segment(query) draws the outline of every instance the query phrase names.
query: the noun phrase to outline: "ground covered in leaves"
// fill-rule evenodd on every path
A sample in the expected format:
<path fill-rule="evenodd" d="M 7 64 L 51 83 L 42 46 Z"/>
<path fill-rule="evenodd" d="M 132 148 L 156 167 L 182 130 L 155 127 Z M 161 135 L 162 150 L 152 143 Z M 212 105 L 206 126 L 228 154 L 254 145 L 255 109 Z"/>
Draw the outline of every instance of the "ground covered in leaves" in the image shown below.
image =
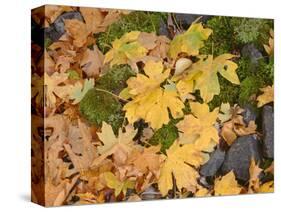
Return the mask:
<path fill-rule="evenodd" d="M 273 104 L 274 40 L 272 20 L 243 18 L 101 9 L 63 6 L 46 6 L 32 11 L 32 200 L 47 206 L 147 200 L 273 192 L 274 188 L 273 121 Z"/>

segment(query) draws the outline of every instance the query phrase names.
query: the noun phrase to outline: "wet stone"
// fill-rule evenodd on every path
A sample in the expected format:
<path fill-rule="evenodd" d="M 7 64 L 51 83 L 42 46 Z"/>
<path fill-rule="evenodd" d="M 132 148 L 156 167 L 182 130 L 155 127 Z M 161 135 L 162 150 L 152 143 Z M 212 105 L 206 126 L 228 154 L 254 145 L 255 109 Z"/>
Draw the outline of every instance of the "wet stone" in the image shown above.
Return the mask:
<path fill-rule="evenodd" d="M 256 121 L 257 116 L 257 112 L 254 110 L 253 106 L 249 105 L 245 105 L 243 108 L 245 111 L 242 113 L 243 117 L 244 120 L 247 125 L 248 125 L 250 121 Z"/>
<path fill-rule="evenodd" d="M 200 175 L 207 177 L 210 176 L 214 176 L 220 168 L 222 166 L 225 156 L 225 152 L 223 151 L 219 148 L 217 148 L 212 154 L 211 152 L 210 158 L 207 163 L 206 163 L 201 167 L 200 171 Z"/>
<path fill-rule="evenodd" d="M 224 175 L 233 170 L 237 178 L 241 180 L 246 181 L 249 179 L 249 169 L 250 163 L 252 158 L 257 162 L 262 160 L 260 143 L 258 139 L 255 135 L 248 135 L 246 136 L 240 137 L 232 144 L 230 148 L 226 154 L 225 160 L 222 167 L 222 174 Z"/>
<path fill-rule="evenodd" d="M 176 13 L 175 16 L 176 19 L 178 24 L 183 28 L 186 29 L 198 18 L 201 17 L 200 20 L 200 22 L 206 23 L 207 21 L 208 20 L 214 16 L 202 15 L 188 14 Z"/>
<path fill-rule="evenodd" d="M 254 44 L 250 43 L 251 44 L 247 44 L 242 48 L 241 52 L 243 57 L 249 58 L 251 62 L 251 67 L 252 71 L 255 71 L 258 65 L 259 60 L 263 58 L 263 56 L 261 52 L 256 48 Z"/>
<path fill-rule="evenodd" d="M 262 114 L 262 124 L 263 140 L 262 144 L 263 150 L 263 155 L 268 158 L 274 158 L 274 118 L 273 107 L 268 105 L 266 105 L 263 107 Z"/>

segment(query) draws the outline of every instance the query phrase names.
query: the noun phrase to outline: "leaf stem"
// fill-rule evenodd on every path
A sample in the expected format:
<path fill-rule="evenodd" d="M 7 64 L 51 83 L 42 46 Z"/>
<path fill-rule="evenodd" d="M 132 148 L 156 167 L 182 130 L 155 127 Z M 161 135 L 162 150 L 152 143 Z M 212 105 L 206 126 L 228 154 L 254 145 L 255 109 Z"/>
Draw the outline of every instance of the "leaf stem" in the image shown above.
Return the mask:
<path fill-rule="evenodd" d="M 98 91 L 99 91 L 112 95 L 112 96 L 125 102 L 128 102 L 128 100 L 124 99 L 121 97 L 113 93 L 103 89 L 97 88 L 94 89 Z"/>

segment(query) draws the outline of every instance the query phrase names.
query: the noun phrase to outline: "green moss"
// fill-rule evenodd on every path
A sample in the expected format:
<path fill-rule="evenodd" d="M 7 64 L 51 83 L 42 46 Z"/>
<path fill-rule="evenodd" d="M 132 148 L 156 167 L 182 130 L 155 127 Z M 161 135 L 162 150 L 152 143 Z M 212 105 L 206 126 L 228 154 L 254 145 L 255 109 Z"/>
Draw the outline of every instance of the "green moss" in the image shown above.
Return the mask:
<path fill-rule="evenodd" d="M 97 37 L 97 44 L 100 50 L 104 53 L 108 51 L 110 47 L 112 42 L 116 39 L 121 37 L 124 34 L 131 31 L 153 32 L 157 33 L 162 19 L 165 18 L 166 15 L 162 13 L 152 12 L 147 12 L 137 11 L 124 16 L 118 21 L 114 23 L 109 26 L 106 32 L 98 34 Z"/>
<path fill-rule="evenodd" d="M 96 82 L 96 87 L 99 88 L 106 90 L 107 90 L 116 94 L 119 94 L 121 90 L 127 86 L 126 83 L 126 82 L 130 77 L 135 76 L 135 72 L 133 72 L 131 68 L 127 65 L 120 65 L 118 66 L 114 66 L 105 74 L 99 78 Z"/>
<path fill-rule="evenodd" d="M 93 89 L 89 90 L 86 94 L 82 100 L 79 105 L 79 109 L 82 116 L 83 117 L 89 121 L 90 123 L 100 127 L 101 126 L 103 121 L 104 121 L 111 125 L 115 133 L 117 133 L 123 122 L 124 117 L 124 113 L 122 111 L 122 106 L 118 100 L 116 98 L 109 94 L 105 92 L 96 90 L 94 87 Z"/>
<path fill-rule="evenodd" d="M 161 151 L 165 152 L 165 150 L 169 148 L 178 137 L 178 131 L 176 126 L 175 125 L 175 121 L 173 120 L 166 125 L 163 125 L 162 128 L 161 128 L 157 130 L 149 141 L 149 143 L 151 143 L 153 145 L 161 144 Z"/>
<path fill-rule="evenodd" d="M 80 77 L 76 70 L 72 69 L 68 69 L 67 71 L 68 75 L 68 78 L 71 80 L 79 80 L 80 78 Z"/>
<path fill-rule="evenodd" d="M 205 42 L 205 46 L 199 51 L 203 54 L 212 54 L 215 56 L 225 53 L 229 53 L 237 51 L 246 43 L 253 43 L 261 50 L 263 50 L 263 44 L 268 42 L 269 36 L 269 32 L 270 28 L 273 28 L 273 20 L 265 19 L 240 18 L 238 17 L 228 17 L 216 16 L 207 21 L 206 27 L 212 28 L 213 32 L 209 39 Z"/>
<path fill-rule="evenodd" d="M 265 60 L 260 60 L 259 63 L 258 76 L 262 79 L 263 79 L 264 84 L 268 85 L 272 85 L 274 81 L 274 57 L 270 57 L 268 62 Z"/>
<path fill-rule="evenodd" d="M 239 96 L 240 88 L 240 86 L 238 85 L 233 84 L 222 77 L 223 76 L 218 75 L 220 86 L 220 93 L 219 95 L 215 95 L 213 99 L 209 104 L 210 110 L 212 110 L 217 107 L 218 107 L 223 103 L 229 102 L 232 105 L 236 103 Z"/>
<path fill-rule="evenodd" d="M 272 20 L 267 19 L 241 18 L 234 18 L 234 16 L 231 20 L 231 24 L 234 30 L 235 35 L 235 39 L 238 44 L 254 43 L 258 46 L 262 46 L 262 44 L 267 43 L 269 36 L 269 30 L 273 27 L 273 23 Z"/>
<path fill-rule="evenodd" d="M 217 56 L 221 54 L 230 52 L 233 48 L 234 43 L 233 42 L 233 29 L 230 25 L 230 17 L 228 17 L 216 16 L 207 21 L 206 26 L 206 27 L 210 28 L 214 31 L 213 32 L 209 39 L 205 42 L 205 46 L 199 51 L 203 54 L 212 54 L 215 56 Z"/>
<path fill-rule="evenodd" d="M 239 101 L 239 102 L 242 106 L 246 104 L 247 103 L 253 103 L 253 101 L 251 98 L 253 95 L 258 93 L 259 89 L 260 88 L 264 86 L 264 83 L 262 79 L 258 76 L 250 76 L 246 78 L 241 82 L 240 88 Z"/>

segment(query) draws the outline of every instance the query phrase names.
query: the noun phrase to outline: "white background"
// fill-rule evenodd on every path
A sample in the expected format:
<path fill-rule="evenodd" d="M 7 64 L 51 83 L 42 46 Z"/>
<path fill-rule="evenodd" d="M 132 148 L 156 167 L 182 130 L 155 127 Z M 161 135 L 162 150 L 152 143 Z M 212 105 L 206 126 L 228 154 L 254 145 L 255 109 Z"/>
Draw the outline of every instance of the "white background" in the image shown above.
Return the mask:
<path fill-rule="evenodd" d="M 280 158 L 278 154 L 280 150 L 280 121 L 280 75 L 280 52 L 281 42 L 280 35 L 281 7 L 278 0 L 248 0 L 195 0 L 191 1 L 185 0 L 110 0 L 82 0 L 78 1 L 72 0 L 59 0 L 55 1 L 47 0 L 25 0 L 17 1 L 8 0 L 1 1 L 0 14 L 0 134 L 0 211 L 36 211 L 44 210 L 43 208 L 30 202 L 30 83 L 30 9 L 43 4 L 66 4 L 77 6 L 85 6 L 150 10 L 174 12 L 199 13 L 203 14 L 260 17 L 275 18 L 275 89 L 276 93 L 275 110 L 275 158 L 275 194 L 220 197 L 190 199 L 131 203 L 125 203 L 54 208 L 49 210 L 64 211 L 91 211 L 95 210 L 102 211 L 155 211 L 159 212 L 166 211 L 217 211 L 254 211 L 276 211 L 281 200 L 280 195 Z"/>

